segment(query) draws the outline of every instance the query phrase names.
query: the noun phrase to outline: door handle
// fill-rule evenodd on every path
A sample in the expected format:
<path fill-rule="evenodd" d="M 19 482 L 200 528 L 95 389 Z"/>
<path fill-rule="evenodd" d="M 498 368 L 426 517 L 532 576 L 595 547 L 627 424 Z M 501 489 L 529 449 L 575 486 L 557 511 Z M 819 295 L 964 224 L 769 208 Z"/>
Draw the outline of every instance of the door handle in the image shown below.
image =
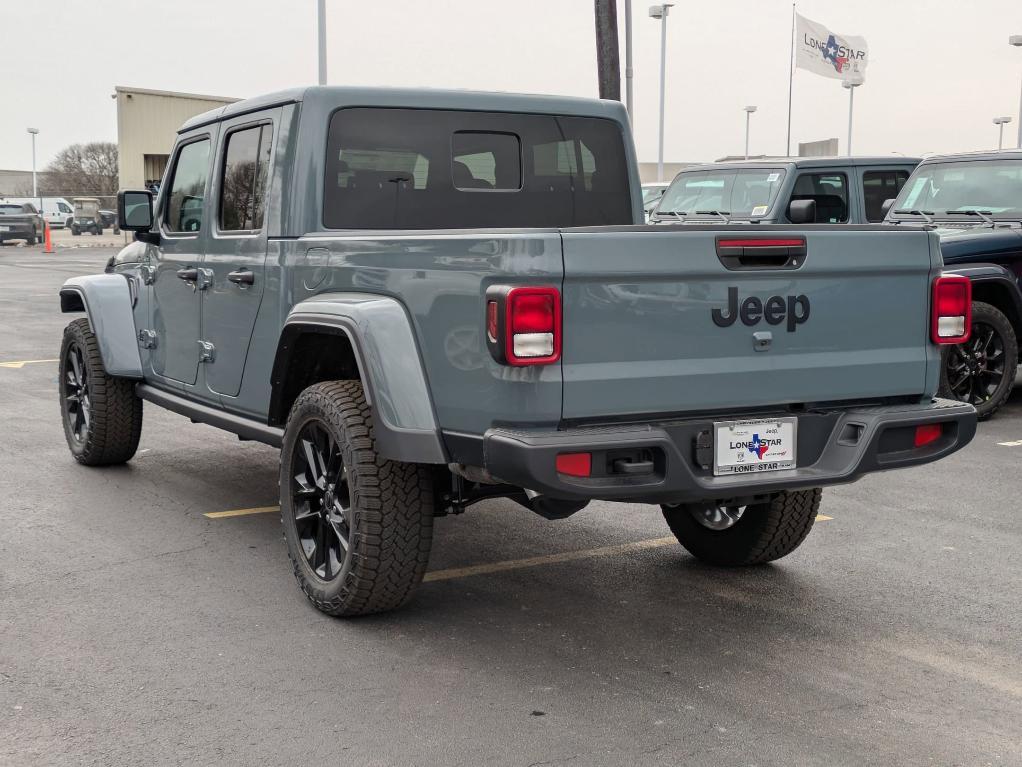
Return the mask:
<path fill-rule="evenodd" d="M 198 278 L 198 269 L 193 267 L 194 268 L 185 268 L 181 269 L 176 272 L 178 278 L 187 282 L 196 282 Z"/>
<path fill-rule="evenodd" d="M 250 285 L 254 284 L 254 272 L 247 270 L 237 270 L 227 274 L 227 279 L 234 284 L 243 285 Z"/>

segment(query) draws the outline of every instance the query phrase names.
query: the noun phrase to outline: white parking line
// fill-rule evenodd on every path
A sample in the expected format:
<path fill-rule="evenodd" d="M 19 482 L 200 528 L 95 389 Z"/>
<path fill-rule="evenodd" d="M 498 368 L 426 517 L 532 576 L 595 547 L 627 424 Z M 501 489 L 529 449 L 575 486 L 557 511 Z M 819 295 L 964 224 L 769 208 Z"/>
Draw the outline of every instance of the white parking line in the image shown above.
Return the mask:
<path fill-rule="evenodd" d="M 1011 447 L 1017 447 L 1022 446 L 1022 440 L 1015 440 L 1013 441 L 1008 441 L 996 443 L 1000 446 Z"/>

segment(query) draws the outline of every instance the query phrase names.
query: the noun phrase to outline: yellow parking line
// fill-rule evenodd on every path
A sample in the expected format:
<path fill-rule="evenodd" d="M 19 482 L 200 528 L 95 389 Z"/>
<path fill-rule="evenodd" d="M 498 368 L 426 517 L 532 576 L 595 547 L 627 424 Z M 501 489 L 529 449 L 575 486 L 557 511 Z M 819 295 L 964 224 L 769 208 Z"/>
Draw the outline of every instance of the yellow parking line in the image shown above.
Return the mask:
<path fill-rule="evenodd" d="M 833 517 L 821 514 L 817 514 L 816 521 L 829 521 L 833 519 Z"/>
<path fill-rule="evenodd" d="M 505 561 L 427 572 L 423 581 L 439 581 L 538 566 L 620 554 L 678 544 L 677 539 L 672 537 L 641 540 L 623 544 Z"/>
<path fill-rule="evenodd" d="M 211 519 L 216 519 L 249 515 L 257 514 L 279 512 L 279 506 L 269 506 L 265 507 L 260 507 L 205 513 L 204 516 Z"/>
<path fill-rule="evenodd" d="M 26 365 L 40 363 L 49 363 L 58 362 L 58 359 L 40 359 L 38 360 L 26 360 L 22 361 L 0 362 L 0 368 L 20 369 Z"/>

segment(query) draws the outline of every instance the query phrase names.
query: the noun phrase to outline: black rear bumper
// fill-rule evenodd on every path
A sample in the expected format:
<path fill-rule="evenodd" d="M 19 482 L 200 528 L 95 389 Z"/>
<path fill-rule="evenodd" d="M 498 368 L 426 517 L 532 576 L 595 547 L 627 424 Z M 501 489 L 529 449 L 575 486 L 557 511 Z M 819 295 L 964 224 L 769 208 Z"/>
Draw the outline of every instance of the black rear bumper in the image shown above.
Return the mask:
<path fill-rule="evenodd" d="M 968 444 L 976 433 L 976 410 L 969 404 L 937 399 L 921 404 L 854 408 L 847 410 L 798 414 L 797 468 L 752 474 L 716 476 L 706 462 L 706 434 L 712 434 L 713 423 L 730 419 L 719 417 L 635 425 L 584 427 L 554 431 L 491 429 L 484 436 L 484 465 L 491 474 L 505 482 L 546 496 L 568 499 L 599 499 L 657 503 L 745 497 L 791 489 L 823 486 L 854 481 L 866 473 L 924 464 L 943 458 Z M 559 453 L 592 452 L 596 476 L 576 477 L 558 473 L 554 464 Z M 607 471 L 617 457 L 641 455 L 651 466 L 644 474 L 626 474 Z M 942 435 L 931 444 L 914 447 L 915 426 L 941 423 Z"/>

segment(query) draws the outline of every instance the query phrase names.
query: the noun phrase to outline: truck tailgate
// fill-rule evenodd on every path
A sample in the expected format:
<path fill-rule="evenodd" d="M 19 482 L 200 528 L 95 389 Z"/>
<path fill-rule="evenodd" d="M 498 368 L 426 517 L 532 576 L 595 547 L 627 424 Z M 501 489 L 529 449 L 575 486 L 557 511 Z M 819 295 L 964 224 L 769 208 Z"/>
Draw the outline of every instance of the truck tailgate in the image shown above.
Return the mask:
<path fill-rule="evenodd" d="M 633 228 L 563 230 L 563 418 L 569 419 L 732 410 L 776 405 L 919 395 L 928 390 L 928 376 L 936 376 L 937 349 L 928 341 L 931 280 L 940 262 L 936 237 L 925 231 L 874 227 L 834 229 L 829 228 L 671 227 Z M 803 257 L 768 257 L 759 243 L 770 238 L 806 242 Z M 734 250 L 733 240 L 746 241 L 747 249 Z"/>

